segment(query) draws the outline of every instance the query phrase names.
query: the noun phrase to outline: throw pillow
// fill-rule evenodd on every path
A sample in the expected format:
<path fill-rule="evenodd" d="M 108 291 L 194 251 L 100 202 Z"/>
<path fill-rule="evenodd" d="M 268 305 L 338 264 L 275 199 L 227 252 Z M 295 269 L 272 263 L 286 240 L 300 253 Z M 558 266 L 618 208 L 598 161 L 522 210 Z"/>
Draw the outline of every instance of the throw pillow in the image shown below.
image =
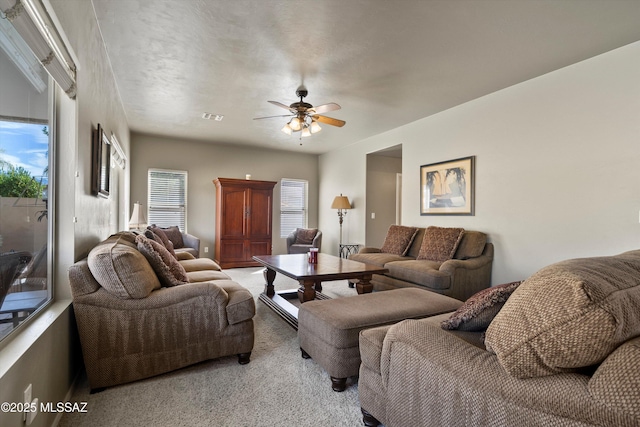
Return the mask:
<path fill-rule="evenodd" d="M 509 297 L 521 283 L 521 281 L 517 281 L 491 287 L 480 291 L 472 296 L 447 319 L 441 322 L 442 329 L 452 330 L 471 331 L 484 331 L 503 306 Z"/>
<path fill-rule="evenodd" d="M 467 231 L 465 230 L 457 248 L 454 257 L 456 259 L 460 259 L 464 260 L 478 257 L 482 255 L 486 246 L 487 238 L 486 234 L 478 231 Z"/>
<path fill-rule="evenodd" d="M 308 229 L 296 228 L 296 239 L 295 244 L 311 245 L 317 233 L 317 229 Z"/>
<path fill-rule="evenodd" d="M 631 251 L 617 256 L 588 258 L 568 260 L 545 267 L 523 282 L 514 292 L 488 327 L 485 342 L 488 350 L 496 354 L 501 365 L 512 375 L 519 378 L 527 378 L 574 371 L 581 368 L 599 364 L 624 341 L 640 335 L 640 251 Z"/>
<path fill-rule="evenodd" d="M 95 246 L 88 255 L 87 264 L 96 281 L 106 290 L 116 296 L 123 299 L 134 299 L 145 298 L 155 289 L 160 289 L 160 283 L 152 268 L 143 255 L 127 240 L 128 236 L 113 236 Z"/>
<path fill-rule="evenodd" d="M 404 256 L 409 249 L 419 229 L 415 227 L 400 226 L 398 225 L 391 225 L 389 228 L 383 244 L 380 249 L 380 252 Z"/>
<path fill-rule="evenodd" d="M 184 268 L 169 252 L 163 245 L 142 235 L 136 237 L 138 249 L 148 261 L 157 275 L 159 280 L 163 285 L 168 287 L 188 283 L 189 279 Z"/>
<path fill-rule="evenodd" d="M 417 259 L 419 260 L 423 259 L 432 261 L 443 262 L 452 259 L 461 240 L 464 232 L 464 228 L 446 228 L 430 226 L 426 230 Z"/>
<path fill-rule="evenodd" d="M 162 228 L 161 229 L 165 234 L 168 239 L 172 242 L 174 249 L 184 248 L 184 244 L 181 231 L 177 226 L 170 226 L 172 227 Z M 154 223 L 153 227 L 156 227 Z"/>
<path fill-rule="evenodd" d="M 169 239 L 166 234 L 162 229 L 158 227 L 150 226 L 144 233 L 146 237 L 152 239 L 157 242 L 163 244 L 168 251 L 177 259 L 173 244 Z"/>

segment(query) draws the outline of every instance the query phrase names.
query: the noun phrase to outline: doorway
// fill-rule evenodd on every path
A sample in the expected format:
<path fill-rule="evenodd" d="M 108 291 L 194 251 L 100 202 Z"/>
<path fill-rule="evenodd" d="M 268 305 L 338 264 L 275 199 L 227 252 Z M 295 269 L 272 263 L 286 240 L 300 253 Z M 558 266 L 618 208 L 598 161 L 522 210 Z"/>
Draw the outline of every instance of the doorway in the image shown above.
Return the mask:
<path fill-rule="evenodd" d="M 367 154 L 366 197 L 366 205 L 365 246 L 380 247 L 384 241 L 389 225 L 400 224 L 401 216 L 402 144 Z"/>

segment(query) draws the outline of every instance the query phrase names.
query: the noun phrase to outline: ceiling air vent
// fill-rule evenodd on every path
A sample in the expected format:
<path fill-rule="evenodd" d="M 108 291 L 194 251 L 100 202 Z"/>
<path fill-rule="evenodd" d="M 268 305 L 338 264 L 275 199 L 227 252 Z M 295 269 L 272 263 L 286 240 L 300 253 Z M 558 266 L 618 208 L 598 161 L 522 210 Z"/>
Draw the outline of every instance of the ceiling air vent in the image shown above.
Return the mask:
<path fill-rule="evenodd" d="M 203 112 L 202 118 L 208 120 L 223 121 L 221 120 L 225 117 L 222 115 L 210 113 L 205 112 L 204 114 Z"/>

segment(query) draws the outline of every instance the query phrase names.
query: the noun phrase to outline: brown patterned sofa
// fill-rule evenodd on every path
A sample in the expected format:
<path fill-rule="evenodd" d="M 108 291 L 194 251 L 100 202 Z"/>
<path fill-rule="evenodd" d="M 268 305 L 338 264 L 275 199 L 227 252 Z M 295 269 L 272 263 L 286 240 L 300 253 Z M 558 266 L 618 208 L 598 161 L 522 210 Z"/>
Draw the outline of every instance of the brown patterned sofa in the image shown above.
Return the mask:
<path fill-rule="evenodd" d="M 620 427 L 640 425 L 640 249 L 613 256 L 568 260 L 543 268 L 517 287 L 494 318 L 488 320 L 486 331 L 445 330 L 441 322 L 450 318 L 448 314 L 417 320 L 406 320 L 394 325 L 369 329 L 361 332 L 359 342 L 362 361 L 358 385 L 365 426 L 376 426 L 380 421 L 387 427 L 418 426 L 601 426 Z"/>
<path fill-rule="evenodd" d="M 476 231 L 463 230 L 462 228 L 449 228 L 433 227 L 423 228 L 391 225 L 381 248 L 365 247 L 360 249 L 359 253 L 350 255 L 349 259 L 385 267 L 390 271 L 383 275 L 373 275 L 371 282 L 373 289 L 377 291 L 408 287 L 419 287 L 463 301 L 480 290 L 490 286 L 494 248 L 492 243 L 487 242 L 486 234 Z"/>
<path fill-rule="evenodd" d="M 253 317 L 255 313 L 255 304 L 251 293 L 222 272 L 216 263 L 206 258 L 178 260 L 158 242 L 129 232 L 122 232 L 111 236 L 91 250 L 88 257 L 75 263 L 69 271 L 74 311 L 90 388 L 94 390 L 153 376 L 206 360 L 223 356 L 237 355 L 241 364 L 248 363 L 254 343 Z"/>

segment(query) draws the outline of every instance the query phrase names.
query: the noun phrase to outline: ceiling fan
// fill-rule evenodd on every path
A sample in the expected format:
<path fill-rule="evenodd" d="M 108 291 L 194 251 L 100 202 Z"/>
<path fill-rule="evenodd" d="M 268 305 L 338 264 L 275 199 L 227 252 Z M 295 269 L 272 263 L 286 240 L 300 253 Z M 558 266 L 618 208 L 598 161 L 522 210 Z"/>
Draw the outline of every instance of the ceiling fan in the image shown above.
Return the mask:
<path fill-rule="evenodd" d="M 341 127 L 345 125 L 345 121 L 325 116 L 319 114 L 331 111 L 339 110 L 341 106 L 335 103 L 329 103 L 320 105 L 316 107 L 302 100 L 308 95 L 307 89 L 302 85 L 296 89 L 296 95 L 300 98 L 300 102 L 295 102 L 288 106 L 282 103 L 275 101 L 268 101 L 269 103 L 288 110 L 291 114 L 253 118 L 256 120 L 279 117 L 289 117 L 293 116 L 289 122 L 282 128 L 283 133 L 290 135 L 294 132 L 301 131 L 301 138 L 310 136 L 318 132 L 322 129 L 318 122 L 334 126 Z"/>

